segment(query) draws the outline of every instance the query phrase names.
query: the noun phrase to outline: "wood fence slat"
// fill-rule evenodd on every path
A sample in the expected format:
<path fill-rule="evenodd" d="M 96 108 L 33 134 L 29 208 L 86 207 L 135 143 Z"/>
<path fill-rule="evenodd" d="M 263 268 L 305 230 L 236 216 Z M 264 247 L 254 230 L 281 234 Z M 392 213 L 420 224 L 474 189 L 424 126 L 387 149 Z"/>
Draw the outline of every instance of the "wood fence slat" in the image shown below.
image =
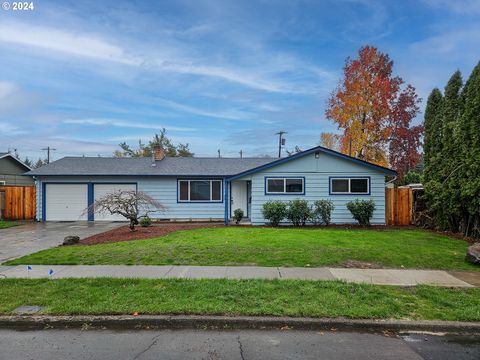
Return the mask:
<path fill-rule="evenodd" d="M 386 225 L 410 225 L 412 221 L 413 209 L 413 196 L 411 188 L 385 188 L 385 207 Z"/>
<path fill-rule="evenodd" d="M 5 220 L 31 220 L 35 219 L 36 213 L 36 190 L 34 186 L 2 186 L 0 189 L 5 195 L 5 208 L 3 216 Z"/>

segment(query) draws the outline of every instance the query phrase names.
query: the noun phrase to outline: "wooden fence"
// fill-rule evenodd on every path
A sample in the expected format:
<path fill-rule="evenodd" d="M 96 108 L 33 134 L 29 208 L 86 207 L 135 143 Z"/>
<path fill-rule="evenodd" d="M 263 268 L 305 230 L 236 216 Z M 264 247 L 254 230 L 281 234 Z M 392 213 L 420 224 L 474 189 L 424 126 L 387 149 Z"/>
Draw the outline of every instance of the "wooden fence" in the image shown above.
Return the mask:
<path fill-rule="evenodd" d="M 408 188 L 386 188 L 385 199 L 385 203 L 386 219 L 387 225 L 409 225 L 412 223 L 413 201 L 412 189 Z"/>
<path fill-rule="evenodd" d="M 1 218 L 8 220 L 34 220 L 36 216 L 36 191 L 35 186 L 0 186 L 1 210 L 2 214 Z"/>

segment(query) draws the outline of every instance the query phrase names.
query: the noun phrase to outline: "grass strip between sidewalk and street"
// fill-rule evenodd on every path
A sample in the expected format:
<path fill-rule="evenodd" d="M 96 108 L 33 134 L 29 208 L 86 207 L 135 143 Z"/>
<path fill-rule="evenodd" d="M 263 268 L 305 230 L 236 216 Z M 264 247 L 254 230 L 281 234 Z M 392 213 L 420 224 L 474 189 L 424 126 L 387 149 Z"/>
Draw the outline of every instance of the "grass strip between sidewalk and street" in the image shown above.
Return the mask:
<path fill-rule="evenodd" d="M 164 280 L 142 279 L 114 279 L 99 278 L 95 279 L 0 279 L 0 314 L 11 314 L 15 308 L 25 305 L 32 305 L 46 307 L 41 313 L 54 315 L 103 314 L 181 314 L 223 315 L 240 315 L 314 317 L 336 317 L 378 319 L 440 320 L 480 321 L 480 289 L 457 289 L 422 286 L 407 288 L 361 284 L 349 284 L 339 281 L 255 280 L 226 280 L 214 279 L 210 280 L 172 279 Z"/>
<path fill-rule="evenodd" d="M 464 260 L 468 242 L 421 230 L 336 229 L 256 228 L 205 228 L 186 231 L 180 231 L 158 238 L 86 246 L 82 245 L 59 247 L 42 251 L 17 259 L 9 261 L 5 265 L 37 264 L 56 265 L 211 265 L 223 266 L 227 265 L 305 267 L 320 267 L 324 266 L 343 267 L 356 267 L 434 269 L 479 271 L 480 268 L 468 263 Z"/>

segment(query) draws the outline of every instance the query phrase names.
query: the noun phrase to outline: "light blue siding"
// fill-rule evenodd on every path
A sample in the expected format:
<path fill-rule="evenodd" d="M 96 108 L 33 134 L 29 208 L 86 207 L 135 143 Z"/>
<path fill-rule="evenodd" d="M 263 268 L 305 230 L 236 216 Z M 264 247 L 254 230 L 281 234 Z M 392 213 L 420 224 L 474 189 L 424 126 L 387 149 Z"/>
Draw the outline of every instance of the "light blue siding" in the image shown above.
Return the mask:
<path fill-rule="evenodd" d="M 320 199 L 331 199 L 336 207 L 332 214 L 332 222 L 340 224 L 349 223 L 356 223 L 346 207 L 346 203 L 357 198 L 362 199 L 374 199 L 376 207 L 372 221 L 373 224 L 385 224 L 385 175 L 380 172 L 344 159 L 321 153 L 318 159 L 312 154 L 250 175 L 238 180 L 251 180 L 252 184 L 251 222 L 256 225 L 264 224 L 265 220 L 262 215 L 262 207 L 264 202 L 271 200 L 289 201 L 295 199 L 303 199 L 312 203 Z M 370 177 L 370 195 L 329 195 L 329 177 L 335 176 L 363 176 Z M 300 176 L 305 177 L 305 195 L 265 195 L 265 178 L 269 176 Z"/>
<path fill-rule="evenodd" d="M 138 181 L 138 190 L 147 193 L 162 204 L 167 207 L 167 211 L 163 213 L 153 213 L 151 217 L 158 218 L 185 219 L 207 219 L 224 220 L 224 202 L 215 202 L 209 203 L 205 202 L 199 203 L 177 203 L 177 178 L 172 177 L 160 178 L 151 177 L 142 179 Z"/>
<path fill-rule="evenodd" d="M 191 219 L 224 220 L 224 202 L 208 203 L 177 203 L 177 177 L 156 177 L 112 176 L 108 177 L 104 176 L 97 176 L 85 177 L 81 176 L 63 177 L 42 177 L 37 180 L 37 219 L 42 220 L 42 182 L 83 183 L 137 183 L 137 187 L 138 191 L 146 192 L 156 200 L 166 207 L 166 212 L 156 212 L 151 214 L 151 218 L 166 219 Z"/>

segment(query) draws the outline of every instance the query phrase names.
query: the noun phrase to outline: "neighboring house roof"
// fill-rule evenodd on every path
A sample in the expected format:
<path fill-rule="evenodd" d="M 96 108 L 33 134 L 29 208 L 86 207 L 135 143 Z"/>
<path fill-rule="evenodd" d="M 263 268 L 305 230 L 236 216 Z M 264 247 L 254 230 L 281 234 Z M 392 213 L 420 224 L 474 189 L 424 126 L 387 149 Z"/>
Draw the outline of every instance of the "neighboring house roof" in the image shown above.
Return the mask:
<path fill-rule="evenodd" d="M 272 158 L 206 158 L 184 157 L 166 157 L 160 161 L 156 161 L 156 166 L 152 166 L 152 158 L 115 158 L 93 157 L 66 157 L 61 159 L 27 173 L 27 175 L 37 176 L 48 175 L 123 175 L 128 176 L 133 175 L 148 176 L 152 175 L 163 176 L 230 176 L 263 165 L 272 161 Z"/>
<path fill-rule="evenodd" d="M 9 157 L 11 158 L 24 167 L 29 170 L 31 170 L 32 169 L 20 160 L 18 159 L 10 153 L 6 152 L 8 153 L 0 153 L 0 159 L 4 158 Z"/>
<path fill-rule="evenodd" d="M 160 161 L 156 161 L 153 167 L 151 158 L 117 158 L 95 157 L 66 157 L 31 171 L 25 174 L 35 176 L 83 176 L 100 175 L 107 176 L 111 175 L 138 176 L 227 176 L 231 180 L 281 164 L 315 152 L 323 152 L 371 168 L 389 175 L 398 174 L 393 170 L 351 157 L 323 147 L 319 146 L 284 158 L 279 159 L 265 158 L 216 158 L 178 157 L 167 157 Z"/>

